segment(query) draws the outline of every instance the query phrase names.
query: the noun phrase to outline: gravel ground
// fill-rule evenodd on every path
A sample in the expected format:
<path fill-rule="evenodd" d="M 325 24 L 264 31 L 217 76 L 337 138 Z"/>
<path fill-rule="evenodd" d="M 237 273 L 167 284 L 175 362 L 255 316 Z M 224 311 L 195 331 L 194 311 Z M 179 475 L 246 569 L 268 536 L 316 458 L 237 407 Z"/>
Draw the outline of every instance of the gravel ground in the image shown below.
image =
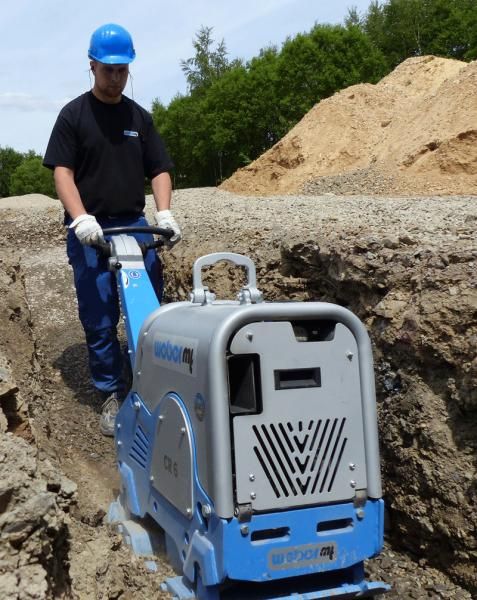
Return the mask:
<path fill-rule="evenodd" d="M 326 194 L 343 195 L 355 195 L 359 194 L 380 195 L 390 195 L 397 186 L 394 176 L 390 173 L 386 174 L 381 170 L 375 167 L 368 167 L 341 174 L 321 177 L 307 182 L 302 186 L 302 193 L 314 196 Z"/>

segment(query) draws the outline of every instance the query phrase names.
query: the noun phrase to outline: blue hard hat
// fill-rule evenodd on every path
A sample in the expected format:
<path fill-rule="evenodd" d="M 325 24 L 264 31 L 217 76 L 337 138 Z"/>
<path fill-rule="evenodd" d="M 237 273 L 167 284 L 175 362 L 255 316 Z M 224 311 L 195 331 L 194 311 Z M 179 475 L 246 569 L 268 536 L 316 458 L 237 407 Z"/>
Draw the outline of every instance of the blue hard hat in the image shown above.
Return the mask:
<path fill-rule="evenodd" d="M 119 25 L 110 23 L 103 25 L 94 31 L 91 37 L 88 54 L 89 58 L 105 64 L 127 64 L 133 61 L 135 57 L 135 52 L 131 36 L 128 31 Z"/>

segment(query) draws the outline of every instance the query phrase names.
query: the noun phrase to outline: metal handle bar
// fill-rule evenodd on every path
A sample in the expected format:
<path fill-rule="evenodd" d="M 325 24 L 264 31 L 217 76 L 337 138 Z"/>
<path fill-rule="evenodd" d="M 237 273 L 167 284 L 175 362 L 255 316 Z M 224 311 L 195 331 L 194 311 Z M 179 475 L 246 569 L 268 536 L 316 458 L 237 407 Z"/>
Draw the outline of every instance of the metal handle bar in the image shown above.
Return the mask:
<path fill-rule="evenodd" d="M 115 235 L 133 233 L 147 233 L 159 235 L 168 239 L 174 235 L 174 233 L 171 229 L 167 229 L 154 226 L 119 226 L 117 227 L 103 228 L 103 235 Z M 108 257 L 111 256 L 111 244 L 107 241 L 91 244 L 95 248 L 103 255 Z M 164 240 L 155 240 L 151 242 L 141 242 L 139 245 L 144 255 L 148 250 L 160 247 L 164 245 Z"/>
<path fill-rule="evenodd" d="M 247 277 L 248 281 L 247 285 L 256 286 L 256 272 L 254 263 L 250 258 L 236 253 L 222 252 L 205 255 L 196 260 L 193 266 L 193 285 L 194 289 L 201 288 L 204 286 L 202 284 L 201 271 L 203 267 L 213 265 L 218 262 L 223 261 L 231 263 L 240 266 L 244 266 L 247 271 Z"/>
<path fill-rule="evenodd" d="M 215 299 L 215 295 L 210 293 L 207 286 L 203 286 L 201 272 L 203 267 L 213 265 L 218 262 L 223 261 L 245 267 L 247 274 L 247 283 L 241 290 L 238 296 L 241 303 L 254 303 L 262 301 L 262 294 L 256 287 L 256 271 L 254 263 L 250 258 L 236 253 L 224 252 L 214 253 L 203 256 L 196 260 L 193 266 L 193 290 L 191 294 L 191 301 L 194 303 L 207 304 L 211 302 Z"/>
<path fill-rule="evenodd" d="M 170 239 L 174 234 L 173 230 L 154 226 L 119 226 L 117 227 L 103 228 L 103 234 L 108 235 L 124 234 L 133 233 L 149 233 L 153 234 L 160 235 L 168 239 Z"/>

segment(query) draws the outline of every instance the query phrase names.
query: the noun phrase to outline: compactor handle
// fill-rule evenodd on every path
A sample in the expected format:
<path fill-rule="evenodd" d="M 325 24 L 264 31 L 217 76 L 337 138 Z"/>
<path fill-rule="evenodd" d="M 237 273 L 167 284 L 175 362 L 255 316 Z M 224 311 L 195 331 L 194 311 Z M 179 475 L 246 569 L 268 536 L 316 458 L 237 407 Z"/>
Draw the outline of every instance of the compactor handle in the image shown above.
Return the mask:
<path fill-rule="evenodd" d="M 239 292 L 238 297 L 240 303 L 244 304 L 257 303 L 262 301 L 262 293 L 256 288 L 256 270 L 253 261 L 248 257 L 235 253 L 223 252 L 205 255 L 196 260 L 193 267 L 193 290 L 191 294 L 191 303 L 208 304 L 215 300 L 215 295 L 209 292 L 207 286 L 203 286 L 202 281 L 202 268 L 213 265 L 221 261 L 229 262 L 235 265 L 245 267 L 247 274 L 247 282 Z"/>
<path fill-rule="evenodd" d="M 103 230 L 103 235 L 110 236 L 123 234 L 142 233 L 158 235 L 162 238 L 170 239 L 175 234 L 171 229 L 146 225 L 148 226 L 121 226 L 105 228 Z M 140 242 L 139 245 L 144 256 L 148 250 L 158 248 L 165 245 L 164 239 L 159 239 L 146 243 Z M 97 242 L 91 246 L 95 248 L 104 256 L 109 257 L 111 256 L 111 245 L 110 241 L 104 241 L 102 242 Z"/>
<path fill-rule="evenodd" d="M 171 229 L 153 226 L 123 226 L 104 228 L 102 232 L 106 235 L 128 234 L 135 233 L 147 233 L 164 236 L 167 240 L 172 237 L 174 233 Z"/>

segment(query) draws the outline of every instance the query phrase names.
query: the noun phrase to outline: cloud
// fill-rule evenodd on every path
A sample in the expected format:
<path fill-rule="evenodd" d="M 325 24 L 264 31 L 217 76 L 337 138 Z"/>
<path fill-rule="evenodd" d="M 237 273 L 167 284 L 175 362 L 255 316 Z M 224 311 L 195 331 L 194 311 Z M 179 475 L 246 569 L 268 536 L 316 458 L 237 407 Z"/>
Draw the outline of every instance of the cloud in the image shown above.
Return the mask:
<path fill-rule="evenodd" d="M 26 112 L 53 112 L 57 113 L 70 99 L 68 98 L 64 98 L 60 100 L 56 100 L 24 93 L 6 92 L 4 93 L 0 93 L 0 109 L 12 110 Z"/>

